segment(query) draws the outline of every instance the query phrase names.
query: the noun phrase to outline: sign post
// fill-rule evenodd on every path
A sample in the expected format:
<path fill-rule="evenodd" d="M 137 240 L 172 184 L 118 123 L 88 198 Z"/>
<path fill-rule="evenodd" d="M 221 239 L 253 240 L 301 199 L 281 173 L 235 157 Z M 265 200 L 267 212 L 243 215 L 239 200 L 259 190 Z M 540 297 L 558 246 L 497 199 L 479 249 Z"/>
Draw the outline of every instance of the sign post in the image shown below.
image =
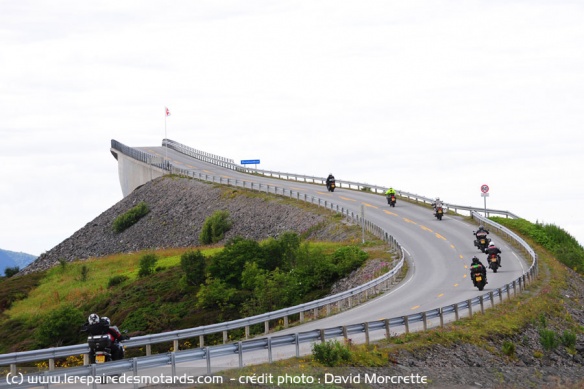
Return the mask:
<path fill-rule="evenodd" d="M 481 187 L 481 195 L 484 199 L 484 216 L 487 217 L 486 199 L 489 195 L 489 186 L 485 184 L 484 183 Z"/>

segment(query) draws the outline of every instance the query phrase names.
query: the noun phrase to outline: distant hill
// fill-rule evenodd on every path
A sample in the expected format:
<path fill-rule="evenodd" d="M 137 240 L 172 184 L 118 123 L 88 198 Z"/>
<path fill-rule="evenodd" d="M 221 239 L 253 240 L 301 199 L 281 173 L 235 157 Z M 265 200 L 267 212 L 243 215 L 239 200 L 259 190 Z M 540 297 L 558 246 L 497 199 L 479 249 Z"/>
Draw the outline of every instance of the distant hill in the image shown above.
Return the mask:
<path fill-rule="evenodd" d="M 5 250 L 0 249 L 0 275 L 4 277 L 4 272 L 6 268 L 18 266 L 21 270 L 22 269 L 31 263 L 37 258 L 36 256 L 20 252 L 16 252 Z"/>

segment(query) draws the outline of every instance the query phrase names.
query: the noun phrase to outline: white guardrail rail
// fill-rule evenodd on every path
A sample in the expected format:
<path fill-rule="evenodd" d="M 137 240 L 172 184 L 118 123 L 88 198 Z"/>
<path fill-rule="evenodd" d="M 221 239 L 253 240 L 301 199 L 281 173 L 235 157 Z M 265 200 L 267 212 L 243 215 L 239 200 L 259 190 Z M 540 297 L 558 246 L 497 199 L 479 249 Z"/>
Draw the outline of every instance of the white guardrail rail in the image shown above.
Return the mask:
<path fill-rule="evenodd" d="M 239 365 L 243 366 L 243 352 L 266 350 L 271 363 L 273 348 L 295 345 L 298 357 L 301 343 L 313 342 L 363 333 L 368 344 L 371 331 L 384 331 L 386 337 L 390 337 L 390 330 L 400 330 L 408 333 L 412 324 L 421 323 L 424 330 L 437 325 L 444 326 L 445 319 L 453 317 L 455 321 L 466 314 L 472 316 L 474 307 L 479 306 L 482 313 L 487 304 L 494 305 L 517 294 L 537 276 L 538 268 L 537 256 L 532 248 L 516 234 L 504 227 L 480 215 L 477 208 L 449 205 L 454 209 L 463 209 L 471 212 L 471 216 L 483 224 L 488 225 L 493 232 L 516 243 L 532 261 L 529 269 L 509 284 L 474 298 L 454 304 L 415 314 L 344 326 L 335 327 L 286 335 L 248 339 L 250 326 L 264 323 L 265 335 L 269 332 L 270 321 L 282 320 L 287 328 L 289 315 L 299 314 L 300 322 L 304 321 L 307 312 L 316 318 L 350 308 L 388 290 L 406 260 L 404 251 L 396 240 L 384 230 L 351 211 L 329 201 L 313 196 L 272 185 L 255 184 L 244 180 L 226 179 L 179 168 L 165 161 L 157 167 L 174 173 L 209 182 L 235 186 L 293 198 L 313 203 L 339 213 L 356 223 L 363 224 L 367 231 L 384 240 L 400 257 L 393 268 L 384 275 L 350 290 L 318 300 L 296 306 L 233 321 L 188 329 L 134 337 L 124 343 L 127 348 L 146 346 L 146 356 L 99 364 L 87 365 L 88 345 L 84 344 L 4 354 L 0 355 L 0 371 L 6 370 L 6 377 L 0 379 L 0 388 L 12 386 L 10 379 L 20 378 L 21 387 L 35 387 L 44 385 L 28 384 L 31 376 L 47 379 L 58 376 L 97 376 L 107 374 L 132 373 L 136 376 L 140 370 L 155 367 L 170 366 L 173 376 L 178 363 L 197 360 L 206 360 L 206 374 L 211 374 L 212 358 L 227 355 L 239 355 Z M 304 181 L 325 182 L 322 178 L 247 169 L 235 164 L 231 160 L 198 151 L 165 139 L 162 144 L 195 158 L 243 172 Z M 79 367 L 54 369 L 54 359 L 85 354 L 85 365 Z M 112 140 L 112 147 L 135 159 L 148 163 L 153 156 Z M 49 360 L 49 370 L 23 375 L 18 372 L 18 365 L 43 360 Z M 150 355 L 150 345 L 172 341 L 174 351 L 162 354 Z M 200 347 L 186 350 L 178 350 L 178 342 L 182 339 L 191 339 L 199 336 Z M 204 336 L 222 332 L 224 344 L 204 347 Z M 245 340 L 228 343 L 228 331 L 245 328 Z M 347 187 L 370 188 L 377 193 L 384 188 L 358 183 L 338 181 Z M 398 191 L 399 195 L 423 202 L 432 202 L 429 198 Z M 508 211 L 488 210 L 487 212 L 517 217 Z"/>

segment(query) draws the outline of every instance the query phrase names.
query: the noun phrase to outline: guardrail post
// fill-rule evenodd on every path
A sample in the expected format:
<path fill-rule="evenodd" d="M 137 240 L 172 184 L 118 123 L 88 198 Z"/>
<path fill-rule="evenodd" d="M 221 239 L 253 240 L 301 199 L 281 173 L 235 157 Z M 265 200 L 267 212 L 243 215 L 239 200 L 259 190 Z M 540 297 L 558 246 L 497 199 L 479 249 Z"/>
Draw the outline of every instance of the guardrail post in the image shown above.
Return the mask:
<path fill-rule="evenodd" d="M 272 347 L 271 343 L 272 339 L 271 337 L 267 339 L 268 343 L 268 355 L 269 363 L 271 363 L 273 362 L 272 353 Z"/>
<path fill-rule="evenodd" d="M 513 293 L 514 297 L 517 296 L 517 290 L 516 281 L 513 281 Z"/>
<path fill-rule="evenodd" d="M 348 336 L 347 330 L 346 326 L 343 326 L 342 329 L 343 336 L 345 340 L 346 342 L 348 338 Z"/>
<path fill-rule="evenodd" d="M 267 334 L 269 333 L 269 321 L 264 321 L 264 333 Z"/>
<path fill-rule="evenodd" d="M 481 309 L 481 313 L 484 314 L 484 302 L 483 295 L 481 295 L 480 297 L 479 295 L 479 300 Z"/>
<path fill-rule="evenodd" d="M 83 365 L 89 365 L 89 354 L 83 354 Z"/>
<path fill-rule="evenodd" d="M 238 352 L 239 366 L 240 368 L 243 367 L 243 356 L 242 343 L 240 340 L 238 343 Z"/>
<path fill-rule="evenodd" d="M 391 335 L 390 332 L 390 323 L 389 319 L 384 319 L 385 333 L 386 331 L 386 338 L 389 339 Z"/>
<path fill-rule="evenodd" d="M 301 311 L 299 314 L 299 319 L 300 323 L 303 323 L 304 321 L 304 311 Z"/>
<path fill-rule="evenodd" d="M 408 318 L 407 316 L 403 316 L 405 331 L 406 334 L 409 334 L 409 323 Z"/>
<path fill-rule="evenodd" d="M 456 321 L 460 320 L 459 319 L 459 309 L 458 304 L 454 304 L 455 320 Z"/>
<path fill-rule="evenodd" d="M 365 321 L 364 326 L 366 341 L 366 345 L 369 345 L 370 343 L 369 327 L 369 323 Z"/>
<path fill-rule="evenodd" d="M 510 293 L 511 293 L 510 289 L 509 284 L 506 286 L 507 294 L 507 299 L 510 300 L 511 298 Z"/>
<path fill-rule="evenodd" d="M 12 363 L 11 365 L 10 363 L 10 372 L 12 376 L 14 376 L 18 373 L 17 372 L 16 364 Z"/>
<path fill-rule="evenodd" d="M 288 316 L 284 316 L 284 328 L 288 328 L 289 324 L 289 320 Z"/>
<path fill-rule="evenodd" d="M 177 340 L 173 340 L 173 350 L 176 351 L 179 349 L 179 341 Z"/>
<path fill-rule="evenodd" d="M 491 303 L 491 304 L 492 309 L 495 305 L 494 300 L 494 295 L 493 291 L 491 291 L 489 292 L 489 296 Z"/>
<path fill-rule="evenodd" d="M 202 348 L 204 347 L 204 335 L 200 335 L 199 338 L 199 347 Z"/>
<path fill-rule="evenodd" d="M 324 343 L 325 341 L 325 333 L 324 329 L 320 329 L 320 337 L 321 343 Z"/>
<path fill-rule="evenodd" d="M 55 362 L 54 358 L 49 358 L 48 363 L 49 367 L 49 371 L 55 370 Z"/>
<path fill-rule="evenodd" d="M 472 306 L 470 298 L 469 300 L 467 300 L 469 314 L 469 318 L 472 318 L 473 313 L 472 310 Z"/>
<path fill-rule="evenodd" d="M 133 359 L 132 357 L 132 372 L 134 377 L 136 377 L 138 374 L 138 360 L 135 356 Z M 139 386 L 138 382 L 135 382 L 134 384 L 134 388 L 137 389 Z"/>
<path fill-rule="evenodd" d="M 244 328 L 245 334 L 245 339 L 249 339 L 250 333 L 250 328 L 249 326 L 245 326 L 245 330 Z"/>
<path fill-rule="evenodd" d="M 223 344 L 226 344 L 228 341 L 228 334 L 227 330 L 224 330 L 223 333 Z"/>
<path fill-rule="evenodd" d="M 444 327 L 444 316 L 443 309 L 441 306 L 438 311 L 439 315 L 440 323 L 440 327 Z"/>
<path fill-rule="evenodd" d="M 96 377 L 96 365 L 95 363 L 91 365 L 91 375 L 92 377 Z M 97 387 L 97 380 L 94 380 L 93 384 L 93 388 L 96 389 Z"/>
<path fill-rule="evenodd" d="M 326 316 L 330 316 L 331 309 L 330 305 L 332 304 L 327 304 L 326 307 Z"/>
<path fill-rule="evenodd" d="M 170 358 L 171 366 L 172 377 L 175 377 L 176 375 L 176 356 L 175 352 L 171 352 L 170 354 Z"/>

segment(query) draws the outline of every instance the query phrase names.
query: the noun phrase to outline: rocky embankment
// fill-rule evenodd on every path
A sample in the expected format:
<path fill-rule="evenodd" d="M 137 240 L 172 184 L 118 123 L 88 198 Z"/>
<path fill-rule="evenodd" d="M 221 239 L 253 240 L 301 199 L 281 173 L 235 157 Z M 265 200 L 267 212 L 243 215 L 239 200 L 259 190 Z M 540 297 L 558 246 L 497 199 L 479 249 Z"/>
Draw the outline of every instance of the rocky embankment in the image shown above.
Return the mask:
<path fill-rule="evenodd" d="M 119 253 L 134 252 L 143 250 L 179 247 L 194 247 L 199 245 L 198 238 L 205 219 L 218 210 L 228 211 L 234 226 L 226 233 L 225 240 L 237 236 L 257 240 L 278 236 L 281 232 L 292 231 L 299 233 L 309 233 L 308 239 L 323 237 L 329 240 L 342 240 L 346 237 L 341 230 L 325 223 L 326 217 L 323 212 L 311 212 L 289 204 L 281 199 L 267 200 L 263 196 L 251 195 L 239 195 L 240 189 L 217 186 L 186 178 L 172 177 L 161 177 L 144 185 L 88 223 L 70 237 L 50 250 L 42 254 L 37 260 L 21 271 L 21 274 L 47 269 L 57 265 L 62 261 L 70 261 Z M 112 227 L 114 219 L 142 201 L 148 205 L 150 212 L 133 226 L 120 233 L 115 233 Z"/>

